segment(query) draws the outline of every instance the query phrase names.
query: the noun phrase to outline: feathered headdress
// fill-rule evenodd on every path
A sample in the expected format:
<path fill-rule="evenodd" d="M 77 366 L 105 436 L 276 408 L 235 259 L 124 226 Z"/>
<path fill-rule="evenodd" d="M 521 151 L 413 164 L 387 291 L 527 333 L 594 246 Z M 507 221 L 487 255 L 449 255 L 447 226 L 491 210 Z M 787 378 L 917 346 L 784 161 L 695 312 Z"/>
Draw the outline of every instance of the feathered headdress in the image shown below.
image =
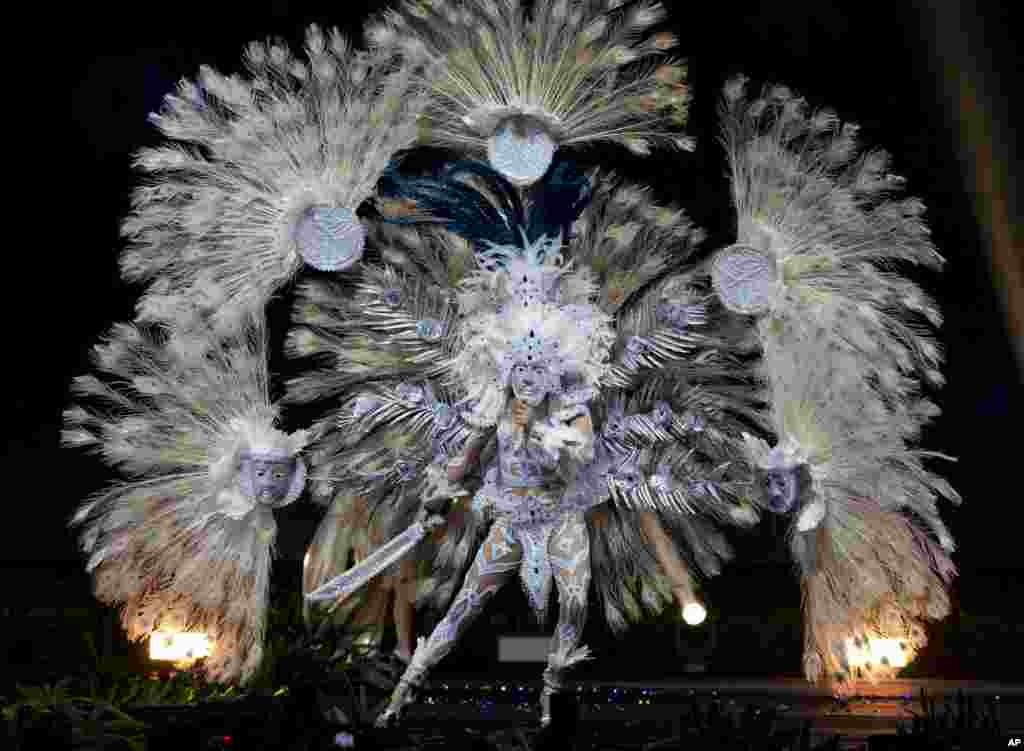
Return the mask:
<path fill-rule="evenodd" d="M 615 339 L 611 318 L 589 302 L 596 292 L 590 271 L 562 265 L 561 238 L 543 238 L 522 251 L 513 247 L 492 247 L 485 267 L 463 280 L 458 296 L 459 308 L 464 317 L 458 333 L 461 345 L 452 363 L 452 374 L 474 406 L 466 418 L 479 426 L 495 424 L 504 404 L 509 375 L 514 365 L 521 362 L 540 362 L 546 367 L 559 391 L 562 377 L 569 376 L 582 388 L 598 388 L 608 372 L 611 347 Z"/>
<path fill-rule="evenodd" d="M 378 48 L 401 48 L 410 59 L 425 57 L 439 66 L 428 83 L 432 101 L 422 117 L 424 127 L 420 143 L 447 146 L 477 156 L 487 156 L 493 167 L 519 186 L 532 184 L 545 174 L 558 147 L 608 140 L 619 142 L 638 154 L 647 155 L 652 145 L 663 143 L 692 149 L 692 141 L 671 130 L 686 124 L 689 97 L 683 64 L 673 61 L 640 69 L 625 69 L 629 63 L 665 53 L 678 43 L 673 34 L 661 31 L 638 43 L 638 37 L 666 17 L 661 3 L 645 0 L 620 10 L 624 0 L 538 0 L 528 13 L 518 0 L 409 0 L 367 31 L 368 40 Z"/>
<path fill-rule="evenodd" d="M 366 230 L 355 212 L 372 191 L 394 153 L 415 140 L 415 115 L 425 103 L 414 82 L 411 64 L 401 68 L 385 53 L 356 52 L 336 30 L 326 37 L 315 25 L 307 31 L 306 61 L 297 60 L 283 43 L 250 43 L 245 56 L 252 79 L 224 76 L 204 66 L 197 82 L 182 81 L 177 94 L 167 96 L 164 110 L 151 118 L 165 135 L 181 143 L 140 151 L 135 164 L 155 179 L 134 193 L 132 216 L 123 223 L 123 234 L 133 242 L 120 261 L 126 279 L 154 281 L 139 303 L 139 320 L 185 323 L 198 311 L 229 328 L 245 311 L 259 311 L 273 294 L 304 262 L 320 270 L 345 270 L 362 256 Z"/>
<path fill-rule="evenodd" d="M 305 432 L 288 435 L 274 428 L 277 411 L 268 401 L 265 338 L 261 324 L 249 320 L 236 337 L 218 340 L 209 330 L 205 339 L 163 338 L 130 325 L 118 325 L 95 351 L 95 363 L 107 381 L 90 374 L 76 379 L 76 392 L 104 406 L 90 411 L 77 405 L 66 411 L 65 445 L 94 447 L 126 477 L 79 508 L 71 523 L 82 528 L 81 539 L 99 600 L 123 606 L 122 621 L 131 639 L 142 639 L 161 624 L 203 630 L 214 640 L 214 648 L 204 667 L 209 677 L 222 682 L 246 681 L 260 664 L 272 551 L 277 526 L 271 509 L 293 502 L 302 491 L 306 470 L 298 454 L 307 442 Z M 270 503 L 255 494 L 243 463 L 261 461 L 281 474 L 279 495 Z"/>

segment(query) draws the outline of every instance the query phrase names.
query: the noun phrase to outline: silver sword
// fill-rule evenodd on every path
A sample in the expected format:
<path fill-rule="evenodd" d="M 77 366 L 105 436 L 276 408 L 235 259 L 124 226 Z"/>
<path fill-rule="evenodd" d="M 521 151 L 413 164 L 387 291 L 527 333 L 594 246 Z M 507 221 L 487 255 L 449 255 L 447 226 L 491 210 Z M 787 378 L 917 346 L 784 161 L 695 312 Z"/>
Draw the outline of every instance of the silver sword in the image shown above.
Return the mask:
<path fill-rule="evenodd" d="M 340 601 L 360 589 L 393 564 L 407 556 L 424 538 L 433 529 L 444 524 L 443 517 L 451 503 L 451 496 L 445 496 L 428 501 L 423 507 L 434 517 L 423 521 L 416 521 L 389 541 L 371 553 L 362 561 L 343 573 L 333 578 L 315 590 L 305 595 L 306 600 L 316 602 L 333 600 Z M 469 495 L 464 491 L 456 491 L 455 495 Z"/>

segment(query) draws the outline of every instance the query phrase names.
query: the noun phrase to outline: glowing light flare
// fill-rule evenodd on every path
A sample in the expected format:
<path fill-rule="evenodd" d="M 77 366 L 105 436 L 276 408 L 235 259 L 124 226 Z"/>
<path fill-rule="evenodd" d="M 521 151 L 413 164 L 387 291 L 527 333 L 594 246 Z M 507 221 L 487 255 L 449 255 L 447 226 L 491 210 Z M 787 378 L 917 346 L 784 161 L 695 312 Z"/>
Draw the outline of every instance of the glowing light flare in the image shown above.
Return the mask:
<path fill-rule="evenodd" d="M 682 612 L 683 619 L 689 626 L 697 626 L 704 622 L 707 615 L 707 611 L 703 605 L 695 600 L 685 605 Z"/>
<path fill-rule="evenodd" d="M 900 639 L 888 638 L 869 638 L 860 640 L 860 647 L 854 639 L 847 639 L 845 643 L 846 655 L 851 668 L 882 667 L 898 669 L 906 666 L 913 656 L 906 643 Z"/>
<path fill-rule="evenodd" d="M 163 630 L 158 630 L 151 633 L 150 638 L 150 658 L 155 660 L 168 661 L 179 663 L 189 663 L 210 655 L 212 646 L 209 637 L 205 633 L 185 632 L 175 632 Z"/>

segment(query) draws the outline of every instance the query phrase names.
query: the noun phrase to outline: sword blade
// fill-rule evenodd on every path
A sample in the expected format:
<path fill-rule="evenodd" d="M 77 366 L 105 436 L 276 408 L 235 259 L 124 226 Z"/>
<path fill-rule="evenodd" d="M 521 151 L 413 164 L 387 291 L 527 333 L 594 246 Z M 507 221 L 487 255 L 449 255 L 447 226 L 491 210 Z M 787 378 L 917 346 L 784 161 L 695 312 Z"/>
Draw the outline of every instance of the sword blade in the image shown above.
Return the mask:
<path fill-rule="evenodd" d="M 361 588 L 395 562 L 405 557 L 427 535 L 423 523 L 417 522 L 367 556 L 364 560 L 305 596 L 306 600 L 317 602 L 343 599 Z"/>

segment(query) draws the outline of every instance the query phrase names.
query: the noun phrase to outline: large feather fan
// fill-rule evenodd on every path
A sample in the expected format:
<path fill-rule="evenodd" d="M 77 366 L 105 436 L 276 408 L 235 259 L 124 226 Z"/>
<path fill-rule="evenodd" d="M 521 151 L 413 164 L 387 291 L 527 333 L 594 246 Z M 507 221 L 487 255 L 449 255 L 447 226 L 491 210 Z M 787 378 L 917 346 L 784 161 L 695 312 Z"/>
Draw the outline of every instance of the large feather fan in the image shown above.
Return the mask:
<path fill-rule="evenodd" d="M 121 258 L 122 273 L 131 281 L 152 281 L 137 307 L 140 320 L 185 323 L 201 312 L 221 327 L 231 327 L 245 312 L 262 311 L 266 302 L 305 262 L 321 270 L 344 270 L 360 260 L 367 230 L 356 212 L 368 197 L 394 154 L 415 141 L 415 117 L 425 100 L 413 80 L 413 64 L 399 65 L 393 55 L 356 51 L 336 29 L 329 36 L 313 25 L 306 36 L 306 60 L 298 60 L 282 42 L 250 44 L 244 57 L 252 77 L 224 76 L 204 65 L 197 82 L 184 81 L 152 120 L 174 144 L 140 151 L 135 165 L 153 178 L 134 193 L 132 215 L 123 224 L 123 234 L 132 242 Z"/>
<path fill-rule="evenodd" d="M 937 308 L 917 285 L 893 271 L 902 262 L 936 268 L 943 262 L 929 240 L 919 200 L 894 197 L 903 180 L 888 173 L 888 157 L 882 152 L 859 153 L 855 125 L 841 125 L 833 112 L 808 113 L 806 102 L 780 86 L 749 102 L 744 96 L 744 80 L 730 82 L 723 101 L 724 139 L 730 161 L 738 219 L 738 245 L 720 252 L 714 283 L 725 304 L 742 307 L 755 300 L 760 309 L 757 330 L 763 352 L 761 371 L 771 390 L 770 411 L 777 447 L 750 439 L 750 455 L 761 467 L 808 471 L 810 476 L 790 543 L 803 581 L 805 616 L 805 672 L 811 680 L 851 677 L 847 653 L 867 635 L 897 637 L 911 651 L 923 644 L 922 618 L 942 618 L 949 610 L 946 588 L 954 569 L 949 557 L 954 541 L 938 515 L 936 496 L 960 502 L 950 484 L 923 468 L 923 459 L 934 455 L 912 448 L 925 424 L 940 412 L 922 393 L 922 382 L 941 385 L 941 354 L 924 323 L 940 324 Z"/>
<path fill-rule="evenodd" d="M 432 98 L 422 117 L 421 144 L 447 146 L 471 157 L 488 157 L 491 165 L 516 185 L 531 185 L 544 175 L 557 148 L 604 141 L 620 142 L 636 154 L 648 155 L 652 146 L 665 144 L 692 149 L 692 142 L 677 131 L 687 120 L 689 99 L 685 66 L 674 60 L 651 64 L 678 43 L 669 31 L 643 36 L 667 16 L 661 3 L 648 0 L 627 5 L 621 0 L 537 0 L 528 12 L 520 0 L 408 0 L 369 28 L 366 36 L 376 49 L 399 48 L 409 59 L 425 58 L 436 64 L 426 82 Z"/>
<path fill-rule="evenodd" d="M 755 522 L 750 467 L 742 452 L 744 430 L 765 431 L 762 387 L 750 361 L 751 334 L 740 318 L 721 307 L 701 273 L 699 249 L 703 234 L 679 207 L 659 205 L 647 189 L 607 173 L 595 177 L 595 196 L 575 225 L 567 256 L 596 275 L 600 307 L 614 315 L 617 337 L 607 384 L 592 406 L 598 437 L 598 458 L 591 472 L 612 502 L 589 513 L 588 522 L 591 530 L 593 577 L 608 622 L 616 632 L 660 610 L 687 591 L 692 600 L 698 577 L 716 575 L 732 553 L 719 527 Z"/>
<path fill-rule="evenodd" d="M 728 84 L 722 104 L 723 136 L 731 169 L 737 217 L 737 244 L 766 256 L 768 272 L 747 278 L 742 286 L 736 274 L 721 273 L 716 286 L 725 303 L 759 285 L 770 289 L 770 314 L 760 319 L 761 336 L 767 348 L 785 327 L 812 324 L 824 330 L 829 340 L 859 353 L 850 364 L 865 379 L 875 383 L 897 401 L 917 390 L 917 375 L 938 386 L 942 383 L 940 350 L 924 323 L 940 326 L 941 316 L 935 304 L 915 283 L 896 272 L 900 263 L 939 269 L 944 261 L 931 242 L 919 199 L 895 197 L 905 180 L 889 172 L 889 156 L 883 151 L 860 152 L 856 139 L 857 125 L 841 124 L 833 111 L 808 112 L 807 103 L 784 87 L 773 87 L 751 102 L 744 97 L 745 79 L 739 78 Z"/>
<path fill-rule="evenodd" d="M 105 343 L 94 348 L 98 374 L 76 378 L 75 390 L 90 406 L 75 405 L 65 413 L 64 444 L 93 448 L 124 477 L 78 509 L 71 523 L 82 528 L 81 541 L 99 600 L 124 607 L 121 618 L 131 640 L 144 638 L 157 627 L 203 631 L 213 639 L 214 648 L 204 667 L 209 677 L 226 683 L 250 679 L 261 662 L 272 552 L 277 529 L 271 507 L 238 492 L 238 462 L 244 450 L 296 457 L 306 442 L 305 432 L 287 435 L 273 428 L 278 412 L 268 401 L 265 340 L 262 325 L 250 319 L 233 339 L 216 338 L 210 330 L 201 340 L 167 335 L 124 324 L 115 326 Z M 287 495 L 278 506 L 294 501 L 303 488 L 305 473 L 300 459 Z"/>
<path fill-rule="evenodd" d="M 772 451 L 765 442 L 749 438 L 751 460 L 763 467 L 803 466 L 810 476 L 788 528 L 789 545 L 802 582 L 805 624 L 804 670 L 809 680 L 828 679 L 875 678 L 893 674 L 885 663 L 850 664 L 855 645 L 866 639 L 892 639 L 900 641 L 908 659 L 925 644 L 924 620 L 945 618 L 950 608 L 947 588 L 956 570 L 948 554 L 953 550 L 953 540 L 938 514 L 936 497 L 960 500 L 948 483 L 925 468 L 925 460 L 943 456 L 909 447 L 915 437 L 913 422 L 933 414 L 933 406 L 924 400 L 913 407 L 913 414 L 902 417 L 887 407 L 883 395 L 859 378 L 854 355 L 823 342 L 820 334 L 787 340 L 786 357 L 773 359 L 771 373 L 773 422 L 779 445 Z"/>

